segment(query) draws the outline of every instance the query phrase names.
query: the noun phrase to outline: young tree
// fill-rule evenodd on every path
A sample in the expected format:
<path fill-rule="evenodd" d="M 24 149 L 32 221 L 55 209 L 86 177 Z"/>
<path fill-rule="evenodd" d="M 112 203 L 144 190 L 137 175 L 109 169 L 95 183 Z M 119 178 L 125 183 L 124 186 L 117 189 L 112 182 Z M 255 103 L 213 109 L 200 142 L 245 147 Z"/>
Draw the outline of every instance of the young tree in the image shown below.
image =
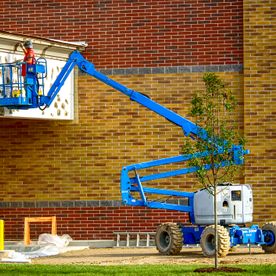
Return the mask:
<path fill-rule="evenodd" d="M 196 166 L 198 169 L 195 174 L 200 183 L 207 189 L 210 194 L 214 196 L 215 253 L 215 267 L 218 268 L 218 237 L 217 214 L 217 186 L 220 184 L 233 181 L 234 177 L 240 171 L 240 166 L 235 165 L 232 160 L 234 158 L 229 154 L 230 150 L 234 144 L 244 144 L 243 138 L 238 132 L 238 128 L 235 119 L 235 110 L 237 102 L 230 89 L 228 89 L 223 81 L 215 73 L 207 73 L 202 77 L 205 84 L 205 90 L 196 93 L 192 99 L 190 115 L 195 119 L 196 124 L 206 131 L 208 136 L 207 142 L 199 138 L 189 139 L 185 142 L 183 149 L 183 154 L 194 154 L 198 152 L 203 152 L 208 151 L 209 154 L 205 157 L 199 158 L 194 158 L 189 161 L 189 165 L 193 167 Z"/>

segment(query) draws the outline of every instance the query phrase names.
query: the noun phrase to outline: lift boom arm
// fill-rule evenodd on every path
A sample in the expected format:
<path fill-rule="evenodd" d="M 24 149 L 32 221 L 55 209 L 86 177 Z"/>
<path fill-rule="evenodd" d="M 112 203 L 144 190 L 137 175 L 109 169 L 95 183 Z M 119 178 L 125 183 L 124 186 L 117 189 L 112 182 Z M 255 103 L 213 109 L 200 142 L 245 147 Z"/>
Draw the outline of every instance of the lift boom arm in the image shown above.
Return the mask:
<path fill-rule="evenodd" d="M 194 193 L 143 187 L 142 183 L 148 181 L 184 174 L 191 173 L 196 171 L 200 168 L 194 167 L 184 168 L 140 177 L 137 171 L 147 168 L 161 166 L 173 163 L 183 162 L 195 158 L 206 157 L 210 153 L 205 151 L 192 155 L 181 155 L 127 166 L 122 169 L 121 176 L 121 190 L 123 203 L 128 205 L 137 206 L 147 206 L 151 208 L 160 208 L 173 210 L 177 210 L 190 213 L 191 222 L 193 222 L 193 201 Z M 46 96 L 41 99 L 41 103 L 49 106 L 52 102 L 63 85 L 68 76 L 76 65 L 82 71 L 90 75 L 124 94 L 134 101 L 165 118 L 176 125 L 181 127 L 185 136 L 197 137 L 205 141 L 210 140 L 205 130 L 201 128 L 192 122 L 152 100 L 143 94 L 129 88 L 111 79 L 95 69 L 94 65 L 83 57 L 78 51 L 74 51 L 71 55 L 54 83 Z M 146 194 L 155 194 L 188 198 L 188 206 L 147 200 Z M 228 151 L 233 157 L 233 163 L 238 165 L 243 164 L 244 154 L 249 153 L 239 145 L 235 145 Z M 231 165 L 229 161 L 223 161 L 218 165 L 222 167 Z M 223 153 L 223 149 L 217 146 L 217 154 Z M 212 167 L 208 164 L 205 167 L 206 171 Z M 129 175 L 132 170 L 135 176 L 131 177 Z M 133 193 L 139 194 L 139 198 L 134 197 Z"/>
<path fill-rule="evenodd" d="M 168 120 L 182 128 L 185 136 L 192 135 L 197 136 L 204 140 L 208 139 L 207 138 L 207 134 L 204 130 L 193 123 L 174 112 L 153 101 L 148 97 L 134 90 L 132 90 L 121 84 L 109 78 L 105 75 L 95 69 L 94 65 L 83 57 L 78 51 L 74 51 L 70 56 L 67 62 L 57 78 L 50 89 L 47 96 L 43 97 L 41 103 L 49 106 L 53 101 L 63 85 L 69 75 L 76 65 L 82 71 L 94 77 L 100 81 L 108 85 L 121 92 L 127 96 L 132 100 L 146 107 L 156 113 L 164 117 Z"/>

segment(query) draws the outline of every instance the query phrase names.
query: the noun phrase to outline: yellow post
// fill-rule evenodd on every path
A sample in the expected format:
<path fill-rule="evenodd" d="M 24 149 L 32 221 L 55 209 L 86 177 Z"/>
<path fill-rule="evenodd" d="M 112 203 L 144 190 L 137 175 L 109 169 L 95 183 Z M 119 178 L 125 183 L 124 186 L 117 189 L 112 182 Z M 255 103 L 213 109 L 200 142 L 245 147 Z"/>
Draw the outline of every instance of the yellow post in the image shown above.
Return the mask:
<path fill-rule="evenodd" d="M 0 220 L 0 250 L 4 250 L 4 220 Z"/>

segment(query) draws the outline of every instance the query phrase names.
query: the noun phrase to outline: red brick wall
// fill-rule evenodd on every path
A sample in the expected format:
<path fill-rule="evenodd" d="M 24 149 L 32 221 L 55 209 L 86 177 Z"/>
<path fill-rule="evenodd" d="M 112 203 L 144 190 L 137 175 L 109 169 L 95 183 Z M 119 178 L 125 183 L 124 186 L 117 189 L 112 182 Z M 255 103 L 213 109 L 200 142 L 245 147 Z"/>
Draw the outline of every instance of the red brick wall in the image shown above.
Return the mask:
<path fill-rule="evenodd" d="M 71 122 L 0 120 L 0 144 L 2 156 L 0 184 L 4 187 L 0 192 L 1 197 L 4 202 L 51 200 L 114 200 L 119 198 L 119 181 L 120 169 L 123 165 L 180 154 L 182 142 L 182 132 L 170 124 L 109 89 L 87 77 L 80 77 L 78 87 L 78 120 Z M 242 8 L 243 0 L 173 0 L 86 0 L 9 1 L 3 0 L 0 6 L 0 30 L 71 41 L 86 41 L 89 45 L 84 55 L 99 68 L 119 68 L 203 65 L 221 65 L 242 64 L 243 59 Z M 133 208 L 98 207 L 92 208 L 0 208 L 0 217 L 6 221 L 6 239 L 23 239 L 23 217 L 29 216 L 58 215 L 58 234 L 68 233 L 75 239 L 108 239 L 113 237 L 112 232 L 120 230 L 142 231 L 146 226 L 148 231 L 152 231 L 162 221 L 183 221 L 184 214 L 174 212 Z M 130 75 L 116 76 L 120 82 L 149 95 L 155 100 L 183 115 L 187 114 L 192 93 L 202 87 L 202 66 L 193 73 L 189 71 L 184 74 Z M 186 178 L 182 180 L 157 183 L 167 187 L 190 191 L 198 188 L 194 182 Z M 235 88 L 235 92 L 242 99 L 242 75 L 229 72 L 223 75 Z M 32 236 L 36 238 L 40 233 L 47 229 L 34 226 Z M 243 119 L 241 111 L 237 116 Z M 120 225 L 114 225 L 118 220 Z"/>
<path fill-rule="evenodd" d="M 23 240 L 24 232 L 24 217 L 31 217 L 52 216 L 56 215 L 57 219 L 57 229 L 58 235 L 69 234 L 74 240 L 95 240 L 106 239 L 113 240 L 114 236 L 113 232 L 118 231 L 155 231 L 157 226 L 163 222 L 172 221 L 184 223 L 188 217 L 183 213 L 171 211 L 163 211 L 143 208 L 119 207 L 77 207 L 73 208 L 5 208 L 0 210 L 0 217 L 5 220 L 5 240 Z M 51 233 L 51 223 L 31 223 L 31 238 L 36 240 L 41 233 Z"/>
<path fill-rule="evenodd" d="M 180 0 L 99 0 L 89 1 L 81 0 L 77 1 L 65 0 L 59 1 L 55 0 L 41 1 L 4 1 L 0 4 L 0 29 L 8 31 L 71 41 L 86 41 L 89 45 L 86 52 L 87 57 L 93 60 L 97 67 L 106 68 L 147 67 L 184 65 L 233 64 L 242 63 L 242 4 L 243 0 L 188 0 L 184 1 Z"/>

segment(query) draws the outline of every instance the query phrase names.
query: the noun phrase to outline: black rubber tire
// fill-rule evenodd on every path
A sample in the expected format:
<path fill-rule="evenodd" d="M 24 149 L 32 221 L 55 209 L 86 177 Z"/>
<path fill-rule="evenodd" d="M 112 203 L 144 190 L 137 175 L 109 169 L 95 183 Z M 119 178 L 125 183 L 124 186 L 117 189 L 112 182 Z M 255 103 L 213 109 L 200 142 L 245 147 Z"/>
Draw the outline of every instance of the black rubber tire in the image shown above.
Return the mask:
<path fill-rule="evenodd" d="M 179 254 L 183 246 L 183 234 L 181 230 L 181 227 L 175 223 L 163 223 L 157 227 L 155 238 L 155 241 L 156 247 L 159 252 L 164 255 L 175 255 Z"/>
<path fill-rule="evenodd" d="M 264 253 L 276 253 L 276 223 L 274 220 L 273 222 L 269 222 L 263 225 L 262 230 L 263 231 L 269 231 L 270 233 L 270 234 L 274 235 L 274 240 L 273 244 L 269 245 L 262 245 L 262 249 L 266 252 Z M 269 240 L 266 240 L 266 242 L 269 242 Z"/>
<path fill-rule="evenodd" d="M 202 233 L 200 241 L 200 243 L 202 250 L 204 256 L 209 257 L 214 257 L 215 255 L 215 227 L 216 226 L 213 225 L 206 227 Z M 230 247 L 230 239 L 229 234 L 226 228 L 222 226 L 218 225 L 217 224 L 218 238 L 218 256 L 220 257 L 224 257 L 229 253 Z"/>

